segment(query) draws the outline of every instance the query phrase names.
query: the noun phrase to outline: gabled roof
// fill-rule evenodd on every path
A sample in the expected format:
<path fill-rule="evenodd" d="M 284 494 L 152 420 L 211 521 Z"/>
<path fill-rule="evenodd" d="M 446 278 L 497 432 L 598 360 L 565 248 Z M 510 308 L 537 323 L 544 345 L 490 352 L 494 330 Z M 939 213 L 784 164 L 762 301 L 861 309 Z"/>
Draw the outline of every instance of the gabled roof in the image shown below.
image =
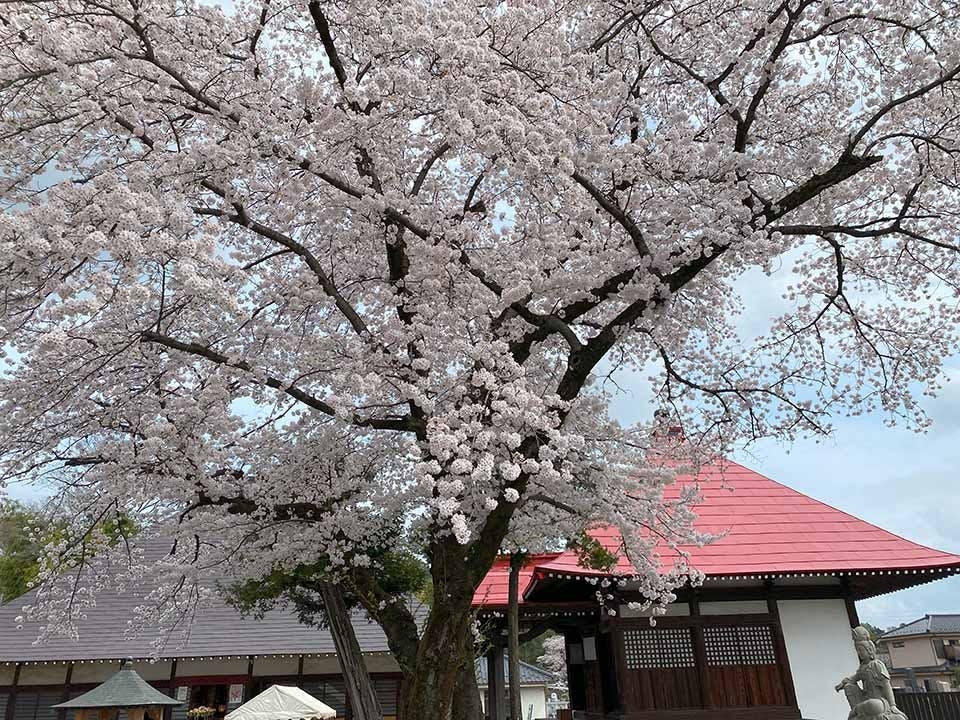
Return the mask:
<path fill-rule="evenodd" d="M 531 664 L 520 661 L 520 675 L 521 685 L 549 685 L 555 682 L 556 678 L 550 672 Z M 475 667 L 478 685 L 483 687 L 488 685 L 487 658 L 476 658 Z M 508 659 L 505 654 L 503 659 L 504 667 L 504 678 L 509 678 Z"/>
<path fill-rule="evenodd" d="M 664 493 L 668 499 L 677 499 L 684 488 L 696 483 L 703 498 L 694 508 L 698 518 L 695 525 L 699 531 L 725 535 L 709 545 L 680 548 L 689 554 L 691 566 L 704 573 L 708 579 L 736 579 L 810 575 L 865 575 L 887 573 L 910 575 L 917 573 L 951 574 L 960 570 L 960 556 L 919 545 L 803 494 L 727 459 L 706 465 L 696 476 L 680 476 Z M 537 583 L 545 579 L 633 575 L 631 564 L 621 551 L 623 538 L 617 528 L 601 527 L 590 532 L 606 549 L 620 556 L 616 568 L 609 573 L 583 568 L 573 551 L 532 558 L 521 579 L 521 593 L 526 597 Z M 492 607 L 505 606 L 509 562 L 497 561 L 473 598 L 475 606 Z M 905 587 L 935 578 L 930 576 L 900 579 L 899 586 Z M 673 558 L 665 551 L 663 565 L 671 565 Z"/>
<path fill-rule="evenodd" d="M 79 696 L 51 707 L 71 709 L 114 708 L 146 707 L 157 706 L 177 706 L 183 703 L 162 693 L 154 688 L 136 673 L 131 662 L 125 662 L 122 668 L 99 686 Z"/>
<path fill-rule="evenodd" d="M 42 622 L 17 622 L 23 607 L 36 604 L 36 591 L 32 591 L 0 607 L 0 662 L 145 659 L 157 656 L 162 659 L 201 657 L 294 655 L 332 656 L 337 653 L 329 630 L 303 625 L 293 610 L 281 608 L 270 610 L 261 617 L 245 616 L 218 597 L 200 608 L 170 634 L 155 625 L 143 625 L 135 636 L 130 636 L 128 623 L 135 618 L 137 606 L 151 602 L 144 597 L 154 588 L 146 577 L 139 586 L 126 588 L 122 593 L 108 587 L 97 593 L 95 606 L 86 609 L 84 619 L 78 623 L 78 640 L 58 635 L 36 644 Z M 364 654 L 388 654 L 390 649 L 381 627 L 357 610 L 351 619 L 361 649 Z M 144 560 L 159 559 L 169 550 L 170 543 L 161 540 L 144 542 Z M 158 652 L 156 641 L 168 637 L 166 644 Z M 415 614 L 422 617 L 424 608 L 414 607 Z M 209 583 L 214 586 L 217 578 L 209 578 Z"/>
<path fill-rule="evenodd" d="M 880 639 L 886 639 L 916 635 L 933 634 L 960 634 L 960 614 L 928 614 L 921 618 L 896 629 L 889 631 L 881 635 Z"/>

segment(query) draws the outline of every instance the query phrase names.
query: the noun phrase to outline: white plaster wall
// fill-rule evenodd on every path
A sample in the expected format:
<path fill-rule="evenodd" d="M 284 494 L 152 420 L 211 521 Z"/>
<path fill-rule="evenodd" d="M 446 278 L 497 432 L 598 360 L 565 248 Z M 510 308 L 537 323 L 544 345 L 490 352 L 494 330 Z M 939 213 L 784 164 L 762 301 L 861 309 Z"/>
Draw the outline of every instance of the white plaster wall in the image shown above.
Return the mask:
<path fill-rule="evenodd" d="M 897 668 L 914 667 L 925 667 L 939 665 L 942 661 L 937 658 L 930 638 L 923 637 L 898 640 L 889 640 L 885 642 L 890 655 L 893 666 Z M 896 647 L 896 643 L 902 643 L 903 647 Z"/>
<path fill-rule="evenodd" d="M 666 607 L 666 616 L 689 616 L 690 612 L 689 603 L 672 603 Z M 619 611 L 620 617 L 627 618 L 650 617 L 653 615 L 652 610 L 640 611 L 631 608 L 625 604 L 620 607 Z"/>
<path fill-rule="evenodd" d="M 247 675 L 248 659 L 242 659 L 224 659 L 178 660 L 177 677 L 182 678 L 224 675 Z M 255 660 L 255 675 L 256 673 L 256 658 Z"/>
<path fill-rule="evenodd" d="M 842 599 L 828 600 L 787 600 L 778 602 L 779 613 L 795 688 L 802 717 L 808 720 L 833 720 L 847 717 L 849 709 L 844 696 L 833 689 L 839 680 L 852 674 L 858 666 L 859 662 L 852 642 L 850 625 L 845 603 Z"/>
<path fill-rule="evenodd" d="M 75 662 L 72 677 L 72 683 L 77 684 L 98 684 L 106 680 L 118 671 L 120 667 L 120 663 L 105 663 L 86 661 L 88 662 Z"/>
<path fill-rule="evenodd" d="M 339 662 L 336 657 L 304 657 L 304 675 L 320 675 L 339 674 L 341 671 Z"/>
<path fill-rule="evenodd" d="M 150 682 L 157 681 L 168 681 L 170 676 L 171 668 L 171 661 L 160 660 L 158 661 L 142 661 L 134 662 L 134 669 L 144 679 Z"/>
<path fill-rule="evenodd" d="M 521 687 L 521 704 L 523 716 L 523 720 L 530 718 L 537 720 L 542 719 L 547 717 L 546 705 L 546 698 L 547 690 L 545 686 L 529 686 L 527 687 Z M 486 713 L 487 686 L 480 686 L 481 706 Z M 530 709 L 532 705 L 532 714 L 530 714 Z"/>
<path fill-rule="evenodd" d="M 42 665 L 22 665 L 19 681 L 19 685 L 40 685 L 47 684 L 54 685 L 63 683 L 65 679 L 67 666 L 64 664 L 46 664 Z M 110 667 L 115 671 L 117 664 Z"/>
<path fill-rule="evenodd" d="M 744 600 L 742 601 L 704 602 L 700 604 L 700 611 L 702 615 L 728 615 L 751 614 L 765 614 L 769 612 L 766 600 Z"/>
<path fill-rule="evenodd" d="M 299 660 L 298 658 L 284 657 L 259 657 L 254 659 L 254 676 L 260 677 L 265 676 L 272 676 L 297 675 Z"/>
<path fill-rule="evenodd" d="M 524 720 L 528 718 L 546 718 L 546 694 L 545 687 L 521 687 L 521 704 Z M 533 706 L 532 716 L 530 713 L 530 706 Z"/>

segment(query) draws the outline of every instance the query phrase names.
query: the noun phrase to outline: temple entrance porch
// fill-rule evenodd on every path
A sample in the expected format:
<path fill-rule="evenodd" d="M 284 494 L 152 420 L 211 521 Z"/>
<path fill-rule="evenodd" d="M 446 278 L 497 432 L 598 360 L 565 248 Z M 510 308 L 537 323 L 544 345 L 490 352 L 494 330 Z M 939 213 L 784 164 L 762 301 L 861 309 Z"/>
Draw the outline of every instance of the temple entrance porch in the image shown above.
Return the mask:
<path fill-rule="evenodd" d="M 523 640 L 551 629 L 565 637 L 570 712 L 562 716 L 576 720 L 800 720 L 804 717 L 828 720 L 801 713 L 779 609 L 814 601 L 820 614 L 829 609 L 838 643 L 850 654 L 849 628 L 856 619 L 848 613 L 853 607 L 839 584 L 829 588 L 774 588 L 766 582 L 749 589 L 684 592 L 654 624 L 649 617 L 630 610 L 631 593 L 618 593 L 617 605 L 602 607 L 579 598 L 567 603 L 528 601 L 521 606 L 521 636 Z M 501 669 L 506 635 L 500 618 L 496 615 L 486 620 L 494 629 L 487 637 L 503 637 L 501 644 L 494 642 L 488 654 L 491 681 L 486 705 L 488 720 L 508 720 L 506 704 L 493 697 L 506 683 Z M 833 695 L 827 680 L 821 692 Z M 800 677 L 809 673 L 809 660 Z"/>
<path fill-rule="evenodd" d="M 751 613 L 724 613 L 723 603 L 707 603 L 705 615 L 698 600 L 673 605 L 673 615 L 659 618 L 654 626 L 647 617 L 588 615 L 553 618 L 552 627 L 566 639 L 569 695 L 572 717 L 594 720 L 613 718 L 630 720 L 799 720 L 800 716 L 775 602 L 763 603 L 767 612 L 758 612 L 762 607 L 750 607 Z M 506 713 L 501 714 L 493 697 L 488 702 L 490 720 L 506 720 Z M 494 648 L 489 656 L 494 663 L 503 649 Z M 544 620 L 534 624 L 541 632 Z"/>

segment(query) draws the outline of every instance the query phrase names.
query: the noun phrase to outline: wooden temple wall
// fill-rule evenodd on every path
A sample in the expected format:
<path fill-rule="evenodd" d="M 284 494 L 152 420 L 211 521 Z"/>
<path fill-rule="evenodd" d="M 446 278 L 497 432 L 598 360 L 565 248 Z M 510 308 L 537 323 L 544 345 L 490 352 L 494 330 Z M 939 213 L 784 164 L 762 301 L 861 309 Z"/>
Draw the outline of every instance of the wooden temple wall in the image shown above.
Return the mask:
<path fill-rule="evenodd" d="M 592 719 L 615 715 L 626 720 L 797 720 L 802 716 L 790 660 L 791 653 L 809 666 L 810 660 L 796 644 L 789 654 L 780 617 L 780 606 L 785 602 L 772 597 L 738 602 L 700 602 L 695 597 L 671 609 L 675 611 L 651 624 L 649 618 L 620 616 L 603 621 L 597 628 L 583 628 L 567 633 L 572 708 L 578 710 L 577 717 Z M 805 705 L 843 701 L 832 696 L 832 668 L 823 668 L 815 687 L 809 687 L 810 668 L 805 666 L 800 674 Z M 829 604 L 838 616 L 838 627 L 832 629 L 837 648 L 850 645 L 847 614 L 842 599 L 813 601 Z M 845 672 L 854 670 L 855 662 Z M 828 656 L 833 648 L 825 647 Z"/>

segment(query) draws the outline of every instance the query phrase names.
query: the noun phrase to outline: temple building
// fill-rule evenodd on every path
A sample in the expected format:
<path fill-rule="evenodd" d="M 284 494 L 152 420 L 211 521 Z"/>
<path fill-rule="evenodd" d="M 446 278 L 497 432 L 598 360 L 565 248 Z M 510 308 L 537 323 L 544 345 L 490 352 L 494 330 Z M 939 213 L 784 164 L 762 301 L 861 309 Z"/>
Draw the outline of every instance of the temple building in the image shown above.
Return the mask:
<path fill-rule="evenodd" d="M 611 582 L 607 591 L 615 597 L 601 609 L 595 597 L 601 582 L 634 574 L 623 556 L 614 570 L 606 574 L 584 568 L 573 551 L 531 557 L 520 575 L 521 631 L 532 635 L 549 628 L 565 634 L 570 699 L 575 718 L 641 720 L 826 720 L 847 717 L 850 709 L 844 696 L 833 687 L 859 666 L 850 630 L 859 623 L 854 602 L 932 581 L 960 571 L 960 557 L 913 543 L 729 461 L 718 461 L 691 477 L 681 477 L 669 490 L 676 497 L 685 484 L 698 482 L 704 499 L 696 506 L 698 530 L 727 535 L 704 547 L 689 547 L 690 563 L 706 575 L 700 588 L 684 588 L 655 625 L 627 605 L 644 600 L 633 586 Z M 500 559 L 475 594 L 474 604 L 488 623 L 502 622 L 508 599 L 509 559 Z M 614 554 L 623 543 L 617 530 L 603 529 L 591 533 Z M 489 720 L 504 720 L 503 708 L 496 706 L 497 689 L 492 682 Z M 491 670 L 499 666 L 499 648 L 488 656 Z"/>
<path fill-rule="evenodd" d="M 670 487 L 676 494 L 684 484 L 699 482 L 704 499 L 697 507 L 699 530 L 726 535 L 708 546 L 689 549 L 692 564 L 707 576 L 701 587 L 683 589 L 655 625 L 627 605 L 642 599 L 635 586 L 614 582 L 633 574 L 625 558 L 607 575 L 581 567 L 573 551 L 531 557 L 521 575 L 521 621 L 527 637 L 552 628 L 566 638 L 570 702 L 575 717 L 591 720 L 832 720 L 848 716 L 847 701 L 833 687 L 859 665 L 850 634 L 857 621 L 855 601 L 925 583 L 960 572 L 960 557 L 920 546 L 808 497 L 732 462 L 722 461 Z M 205 608 L 193 617 L 183 641 L 156 649 L 149 627 L 136 637 L 127 637 L 127 624 L 142 599 L 140 593 L 102 593 L 79 626 L 79 639 L 56 638 L 37 645 L 38 626 L 16 621 L 32 593 L 0 608 L 0 720 L 66 720 L 65 712 L 52 707 L 84 693 L 113 675 L 127 658 L 150 685 L 185 704 L 167 710 L 165 720 L 186 720 L 186 711 L 201 705 L 215 708 L 216 720 L 272 683 L 301 687 L 348 719 L 351 714 L 332 641 L 328 632 L 300 625 L 294 612 L 274 609 L 262 618 L 244 617 L 226 603 Z M 400 675 L 380 628 L 358 613 L 353 623 L 387 718 L 395 717 Z M 494 638 L 500 636 L 507 600 L 509 561 L 500 559 L 474 595 L 477 614 Z M 491 720 L 505 720 L 502 648 L 488 653 L 486 713 Z M 613 553 L 621 548 L 616 530 L 598 529 L 593 535 Z M 601 608 L 595 594 L 605 579 L 614 598 Z"/>

